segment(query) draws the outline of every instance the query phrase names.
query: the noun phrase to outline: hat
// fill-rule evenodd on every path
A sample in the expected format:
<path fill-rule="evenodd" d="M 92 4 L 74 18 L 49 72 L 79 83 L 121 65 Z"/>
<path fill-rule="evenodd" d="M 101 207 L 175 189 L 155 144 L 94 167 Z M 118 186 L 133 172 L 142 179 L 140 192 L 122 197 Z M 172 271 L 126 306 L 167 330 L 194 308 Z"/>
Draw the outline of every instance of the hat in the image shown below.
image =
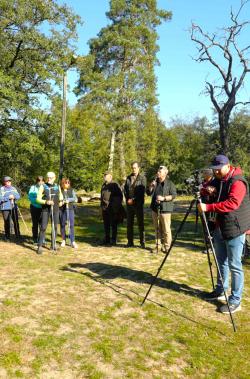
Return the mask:
<path fill-rule="evenodd" d="M 224 155 L 216 155 L 211 164 L 210 168 L 214 170 L 219 169 L 223 168 L 221 167 L 228 164 L 229 164 L 229 158 Z"/>
<path fill-rule="evenodd" d="M 12 181 L 12 178 L 8 176 L 4 176 L 2 180 L 3 182 Z"/>

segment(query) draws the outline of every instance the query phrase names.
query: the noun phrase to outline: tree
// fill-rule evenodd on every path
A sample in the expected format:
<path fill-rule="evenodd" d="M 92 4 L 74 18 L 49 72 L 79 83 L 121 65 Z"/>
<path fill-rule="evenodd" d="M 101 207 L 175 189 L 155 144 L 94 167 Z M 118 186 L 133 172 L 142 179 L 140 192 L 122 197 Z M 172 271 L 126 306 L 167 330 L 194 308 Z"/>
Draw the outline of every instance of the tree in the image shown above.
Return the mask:
<path fill-rule="evenodd" d="M 27 118 L 27 113 L 32 107 L 36 106 L 39 100 L 39 96 L 43 95 L 48 96 L 53 93 L 53 86 L 56 80 L 58 84 L 61 79 L 64 65 L 68 62 L 73 52 L 71 43 L 76 37 L 76 26 L 79 21 L 79 17 L 74 15 L 66 6 L 59 6 L 54 0 L 0 0 L 0 96 L 1 100 L 0 105 L 0 119 L 2 123 L 5 118 L 15 117 L 21 119 Z"/>
<path fill-rule="evenodd" d="M 82 103 L 98 103 L 102 105 L 109 117 L 109 122 L 106 126 L 110 131 L 110 139 L 115 136 L 119 154 L 121 176 L 124 177 L 126 163 L 124 154 L 126 139 L 129 135 L 131 151 L 126 150 L 126 155 L 133 156 L 138 137 L 137 124 L 142 114 L 150 108 L 152 110 L 157 103 L 156 92 L 156 80 L 154 72 L 154 67 L 157 62 L 156 54 L 158 50 L 156 28 L 162 21 L 171 18 L 171 13 L 157 9 L 156 0 L 110 0 L 110 10 L 107 15 L 111 23 L 102 29 L 96 38 L 90 40 L 90 53 L 82 61 L 80 68 L 80 78 L 77 90 L 78 95 L 82 96 Z M 112 167 L 112 161 L 108 165 Z"/>
<path fill-rule="evenodd" d="M 241 6 L 236 14 L 231 8 L 231 25 L 211 34 L 205 31 L 199 26 L 193 23 L 191 27 L 191 40 L 195 42 L 197 46 L 198 52 L 197 62 L 207 62 L 212 65 L 215 70 L 219 75 L 219 79 L 212 82 L 207 81 L 205 92 L 209 95 L 218 117 L 220 136 L 221 151 L 225 154 L 229 154 L 229 123 L 231 114 L 234 108 L 240 104 L 245 105 L 250 103 L 249 101 L 243 102 L 239 100 L 239 93 L 244 84 L 247 75 L 250 71 L 250 65 L 249 61 L 250 51 L 250 44 L 243 46 L 240 38 L 243 32 L 247 32 L 247 27 L 249 27 L 250 21 L 240 21 L 239 17 L 243 8 L 250 0 L 241 0 Z"/>

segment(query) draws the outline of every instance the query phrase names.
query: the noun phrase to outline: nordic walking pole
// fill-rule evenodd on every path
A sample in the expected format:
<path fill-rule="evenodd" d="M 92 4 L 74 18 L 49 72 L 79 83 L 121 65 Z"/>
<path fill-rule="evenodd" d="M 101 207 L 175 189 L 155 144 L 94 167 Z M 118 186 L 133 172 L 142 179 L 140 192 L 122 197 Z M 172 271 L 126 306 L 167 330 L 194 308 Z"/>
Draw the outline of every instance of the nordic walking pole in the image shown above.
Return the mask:
<path fill-rule="evenodd" d="M 53 253 L 56 253 L 55 244 L 55 235 L 54 218 L 54 204 L 52 204 L 50 205 L 51 209 L 50 207 L 51 222 L 51 226 L 52 242 L 52 249 Z M 51 193 L 51 189 L 49 189 L 49 197 L 50 201 L 52 200 L 52 196 L 53 196 Z"/>
<path fill-rule="evenodd" d="M 17 208 L 19 212 L 19 214 L 26 229 L 27 233 L 31 233 L 30 232 L 25 221 L 24 220 L 23 216 L 18 206 Z"/>

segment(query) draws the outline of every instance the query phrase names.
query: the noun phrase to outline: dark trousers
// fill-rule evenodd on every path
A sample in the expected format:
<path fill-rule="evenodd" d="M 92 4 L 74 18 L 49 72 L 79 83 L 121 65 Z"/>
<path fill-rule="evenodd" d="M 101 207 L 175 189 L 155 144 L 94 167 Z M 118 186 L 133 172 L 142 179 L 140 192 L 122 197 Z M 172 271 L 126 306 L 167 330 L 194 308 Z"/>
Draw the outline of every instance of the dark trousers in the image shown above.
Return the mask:
<path fill-rule="evenodd" d="M 116 243 L 117 237 L 117 228 L 118 224 L 116 220 L 115 220 L 111 210 L 109 209 L 105 210 L 102 210 L 102 214 L 103 218 L 105 235 L 105 241 L 106 243 L 110 243 L 110 231 L 112 228 L 112 231 L 111 242 Z"/>
<path fill-rule="evenodd" d="M 59 214 L 61 231 L 61 235 L 63 240 L 66 240 L 66 234 L 70 234 L 69 235 L 69 236 L 71 244 L 73 243 L 75 239 L 74 232 L 74 209 L 70 209 L 64 208 L 66 209 L 60 209 Z M 67 229 L 67 233 L 66 232 L 66 225 L 67 225 L 69 229 L 69 233 Z"/>
<path fill-rule="evenodd" d="M 17 207 L 15 207 L 10 210 L 3 210 L 2 213 L 4 221 L 4 224 L 5 236 L 8 240 L 10 238 L 11 220 L 12 219 L 14 227 L 15 236 L 18 237 L 20 237 L 20 230 L 19 226 L 18 217 Z"/>
<path fill-rule="evenodd" d="M 38 208 L 34 206 L 31 203 L 30 208 L 30 210 L 32 222 L 32 234 L 33 240 L 34 242 L 38 242 L 38 237 L 40 230 L 41 224 L 41 220 L 42 208 Z"/>
<path fill-rule="evenodd" d="M 144 227 L 144 211 L 143 206 L 141 206 L 127 205 L 127 237 L 128 243 L 129 245 L 133 245 L 134 233 L 134 221 L 135 215 L 136 215 L 139 232 L 140 244 L 144 244 L 145 242 Z"/>
<path fill-rule="evenodd" d="M 51 208 L 47 207 L 49 208 L 42 209 L 41 220 L 41 227 L 40 232 L 38 245 L 41 247 L 45 239 L 45 235 L 49 220 L 51 219 L 51 225 L 52 223 L 52 212 Z M 59 220 L 59 209 L 57 208 L 53 208 L 54 231 L 54 235 L 52 235 L 53 231 L 52 227 L 51 234 L 51 244 L 52 248 L 55 248 L 56 239 L 57 235 L 57 227 Z"/>

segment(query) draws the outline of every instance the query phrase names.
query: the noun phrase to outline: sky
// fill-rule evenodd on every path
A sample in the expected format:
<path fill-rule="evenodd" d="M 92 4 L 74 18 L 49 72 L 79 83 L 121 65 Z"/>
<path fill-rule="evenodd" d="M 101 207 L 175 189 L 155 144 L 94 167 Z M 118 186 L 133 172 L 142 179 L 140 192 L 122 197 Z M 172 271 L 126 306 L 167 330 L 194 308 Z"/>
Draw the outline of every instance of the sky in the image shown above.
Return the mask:
<path fill-rule="evenodd" d="M 157 80 L 157 93 L 159 102 L 158 106 L 160 117 L 169 126 L 172 119 L 179 118 L 186 120 L 191 120 L 195 117 L 201 117 L 205 116 L 212 121 L 213 114 L 212 105 L 209 97 L 203 94 L 206 79 L 213 81 L 215 74 L 210 65 L 197 62 L 193 59 L 196 55 L 196 48 L 194 42 L 192 42 L 188 31 L 193 21 L 199 25 L 206 31 L 213 32 L 222 27 L 230 25 L 230 9 L 239 10 L 240 0 L 158 0 L 158 7 L 172 12 L 172 19 L 161 25 L 157 30 L 159 37 L 158 44 L 160 48 L 158 55 L 160 66 L 155 69 Z M 108 22 L 105 13 L 109 8 L 109 0 L 62 0 L 62 2 L 71 7 L 83 19 L 83 25 L 78 28 L 78 33 L 77 54 L 88 54 L 88 40 L 96 36 L 102 27 L 106 26 Z M 74 105 L 77 100 L 72 92 L 77 77 L 72 68 L 68 74 L 70 87 L 68 97 L 69 104 Z M 245 101 L 250 99 L 250 79 L 240 94 Z M 242 19 L 250 19 L 250 2 L 243 8 Z M 243 35 L 245 45 L 249 44 L 248 35 Z"/>

